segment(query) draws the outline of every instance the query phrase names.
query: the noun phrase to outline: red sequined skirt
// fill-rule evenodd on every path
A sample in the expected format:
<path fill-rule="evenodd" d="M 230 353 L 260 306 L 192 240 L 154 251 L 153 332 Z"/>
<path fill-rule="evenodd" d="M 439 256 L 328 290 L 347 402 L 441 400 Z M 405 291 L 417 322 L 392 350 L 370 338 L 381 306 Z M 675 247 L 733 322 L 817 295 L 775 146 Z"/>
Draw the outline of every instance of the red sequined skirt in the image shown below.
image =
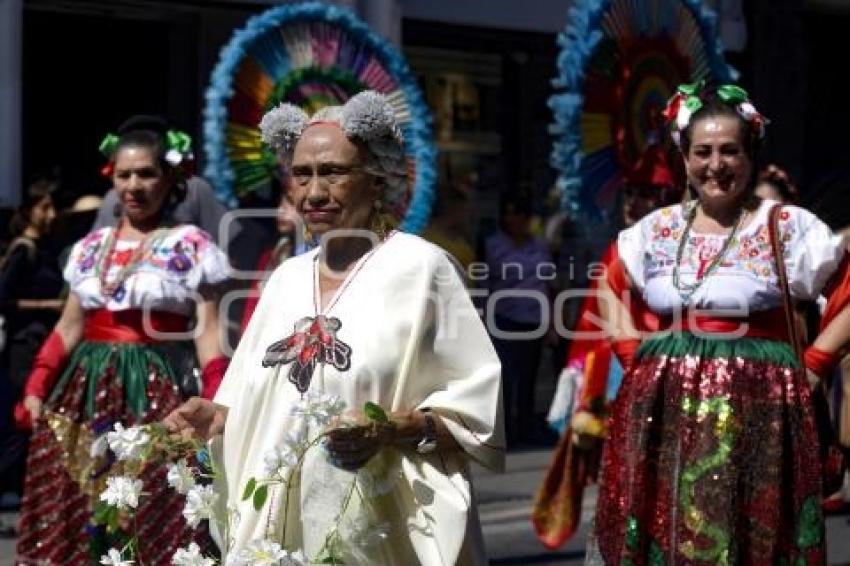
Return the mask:
<path fill-rule="evenodd" d="M 82 565 L 99 563 L 100 557 L 112 547 L 121 548 L 131 533 L 106 533 L 104 529 L 91 524 L 91 511 L 105 487 L 107 475 L 116 474 L 118 465 L 108 453 L 101 455 L 92 454 L 92 442 L 119 422 L 125 426 L 160 421 L 181 402 L 168 362 L 151 346 L 140 344 L 120 344 L 84 342 L 76 349 L 64 374 L 55 388 L 33 433 L 28 456 L 16 564 Z M 136 518 L 139 534 L 138 563 L 151 565 L 170 564 L 173 553 L 195 540 L 207 551 L 213 544 L 204 528 L 194 532 L 186 526 L 182 513 L 186 498 L 167 486 L 165 465 L 150 464 L 141 477 L 144 483 Z"/>
<path fill-rule="evenodd" d="M 599 553 L 606 564 L 754 564 L 821 564 L 825 562 L 824 526 L 820 507 L 821 475 L 816 428 L 807 381 L 787 344 L 763 339 L 713 340 L 677 332 L 642 344 L 635 367 L 626 375 L 612 409 L 609 440 L 605 446 L 595 528 Z"/>

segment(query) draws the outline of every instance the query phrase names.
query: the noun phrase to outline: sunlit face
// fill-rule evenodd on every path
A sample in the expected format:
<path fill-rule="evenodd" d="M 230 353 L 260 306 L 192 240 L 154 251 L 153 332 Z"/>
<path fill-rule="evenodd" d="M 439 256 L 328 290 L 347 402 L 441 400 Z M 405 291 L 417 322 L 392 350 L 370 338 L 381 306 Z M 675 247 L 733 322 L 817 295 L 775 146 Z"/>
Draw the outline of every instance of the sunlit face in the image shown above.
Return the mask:
<path fill-rule="evenodd" d="M 119 150 L 115 158 L 113 181 L 125 214 L 132 221 L 146 221 L 155 218 L 161 211 L 165 201 L 174 182 L 173 176 L 165 172 L 160 165 L 152 148 L 137 146 L 128 146 Z"/>
<path fill-rule="evenodd" d="M 712 201 L 718 204 L 734 204 L 740 201 L 747 189 L 752 169 L 752 163 L 743 143 L 740 121 L 730 116 L 710 116 L 699 120 L 692 127 L 690 148 L 685 158 L 685 166 L 689 181 L 696 190 L 699 198 L 703 203 Z"/>
<path fill-rule="evenodd" d="M 40 200 L 31 208 L 29 216 L 29 226 L 40 234 L 44 234 L 49 232 L 52 223 L 56 216 L 56 212 L 53 200 L 51 196 L 47 195 Z"/>
<path fill-rule="evenodd" d="M 340 128 L 333 124 L 318 124 L 308 127 L 295 146 L 291 169 L 290 194 L 297 211 L 301 214 L 310 232 L 318 237 L 333 229 L 369 229 L 374 203 L 380 196 L 382 180 L 363 170 L 365 150 L 349 141 Z"/>

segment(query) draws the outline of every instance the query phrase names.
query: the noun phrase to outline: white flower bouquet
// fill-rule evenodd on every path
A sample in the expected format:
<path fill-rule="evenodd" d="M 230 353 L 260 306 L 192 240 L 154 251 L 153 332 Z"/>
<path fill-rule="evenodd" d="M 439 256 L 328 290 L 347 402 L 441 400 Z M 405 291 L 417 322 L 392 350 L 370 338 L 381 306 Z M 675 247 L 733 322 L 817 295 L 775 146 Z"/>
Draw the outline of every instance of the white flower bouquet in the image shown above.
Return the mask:
<path fill-rule="evenodd" d="M 357 562 L 368 556 L 368 547 L 388 537 L 388 526 L 373 523 L 363 514 L 353 517 L 345 516 L 354 496 L 359 497 L 359 509 L 367 509 L 370 498 L 389 490 L 394 479 L 378 479 L 364 467 L 351 477 L 338 513 L 324 539 L 324 544 L 316 556 L 308 558 L 302 549 L 285 548 L 282 541 L 259 539 L 237 550 L 228 534 L 239 519 L 238 511 L 232 507 L 224 511 L 212 482 L 219 474 L 212 462 L 205 444 L 199 441 L 174 438 L 160 423 L 125 428 L 119 423 L 104 437 L 108 447 L 122 464 L 120 475 L 110 476 L 95 508 L 93 522 L 106 528 L 108 532 L 131 531 L 123 548 L 111 548 L 101 558 L 101 564 L 126 566 L 138 564 L 138 531 L 134 515 L 141 498 L 146 496 L 140 476 L 150 463 L 167 464 L 166 480 L 170 488 L 186 497 L 183 515 L 189 527 L 195 529 L 204 521 L 213 522 L 228 548 L 226 566 L 303 566 L 317 564 L 338 565 Z M 266 505 L 271 489 L 283 489 L 288 502 L 294 474 L 299 473 L 308 451 L 321 446 L 331 423 L 338 427 L 346 405 L 336 396 L 308 393 L 292 410 L 303 426 L 294 427 L 283 444 L 274 447 L 263 455 L 263 477 L 251 477 L 244 487 L 241 501 L 250 501 L 257 512 Z M 194 542 L 173 554 L 172 564 L 178 566 L 214 566 L 220 562 L 217 558 L 203 555 L 199 546 Z M 365 417 L 376 426 L 389 423 L 387 415 L 379 405 L 367 402 L 363 410 Z M 93 450 L 106 451 L 101 437 L 93 445 Z M 308 436 L 307 430 L 321 431 L 313 437 Z M 285 532 L 286 512 L 282 517 Z"/>

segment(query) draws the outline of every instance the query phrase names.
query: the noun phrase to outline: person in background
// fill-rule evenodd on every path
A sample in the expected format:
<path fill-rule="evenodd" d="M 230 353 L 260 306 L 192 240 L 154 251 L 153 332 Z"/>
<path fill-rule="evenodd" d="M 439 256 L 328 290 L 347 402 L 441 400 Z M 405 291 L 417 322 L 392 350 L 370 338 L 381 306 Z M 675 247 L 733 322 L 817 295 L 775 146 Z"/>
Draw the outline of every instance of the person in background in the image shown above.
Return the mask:
<path fill-rule="evenodd" d="M 129 534 L 93 524 L 91 514 L 116 458 L 107 448 L 106 435 L 115 427 L 157 422 L 180 404 L 186 386 L 158 332 L 192 335 L 203 382 L 201 394 L 213 397 L 228 363 L 219 350 L 216 287 L 228 277 L 227 259 L 207 234 L 195 226 L 177 223 L 170 214 L 185 191 L 181 166 L 186 155 L 171 143 L 161 121 L 136 119 L 136 127 L 118 136 L 108 135 L 104 145 L 121 207 L 117 225 L 95 230 L 74 245 L 63 275 L 71 290 L 59 320 L 40 349 L 26 381 L 23 402 L 15 408 L 19 424 L 33 426 L 26 472 L 17 554 L 18 562 L 80 564 L 95 562 L 111 547 L 122 548 Z M 143 474 L 144 491 L 156 495 L 142 502 L 135 515 L 142 532 L 150 533 L 140 539 L 137 554 L 145 564 L 165 564 L 178 548 L 186 546 L 193 536 L 182 515 L 183 497 L 167 488 L 165 463 L 152 463 Z M 201 531 L 194 537 L 205 548 L 211 547 L 211 540 Z"/>
<path fill-rule="evenodd" d="M 446 250 L 453 258 L 457 260 L 465 275 L 469 277 L 469 265 L 475 261 L 475 251 L 469 240 L 468 233 L 470 222 L 469 197 L 466 192 L 454 187 L 449 187 L 439 191 L 433 210 L 430 225 L 422 232 L 422 237 Z"/>
<path fill-rule="evenodd" d="M 10 223 L 11 242 L 0 262 L 0 317 L 3 321 L 5 344 L 0 353 L 0 436 L 0 497 L 7 493 L 21 497 L 29 433 L 14 427 L 12 403 L 22 395 L 25 381 L 40 346 L 59 317 L 64 302 L 60 297 L 64 283 L 54 254 L 47 240 L 56 214 L 53 197 L 59 187 L 54 180 L 42 179 L 29 186 Z"/>
<path fill-rule="evenodd" d="M 276 268 L 289 258 L 307 251 L 307 246 L 303 236 L 304 223 L 293 203 L 289 191 L 284 189 L 281 194 L 280 202 L 276 212 L 276 226 L 279 237 L 274 246 L 263 251 L 260 256 L 255 271 L 262 274 L 259 278 L 254 280 L 251 286 L 250 293 L 246 298 L 241 325 L 241 332 L 244 333 L 253 314 L 262 292 L 263 287 Z"/>
<path fill-rule="evenodd" d="M 237 220 L 229 223 L 226 234 L 220 233 L 223 218 L 228 209 L 219 201 L 211 185 L 203 178 L 192 174 L 191 169 L 187 169 L 185 184 L 185 196 L 174 208 L 171 214 L 175 223 L 192 224 L 209 234 L 222 249 L 228 250 L 231 243 L 239 236 L 240 224 Z M 95 230 L 109 226 L 115 226 L 120 218 L 121 203 L 119 195 L 115 187 L 111 187 L 105 195 L 91 230 Z M 168 123 L 159 116 L 138 115 L 132 117 L 120 125 L 116 131 L 119 136 L 141 128 L 145 128 L 154 123 L 159 130 L 168 130 Z M 191 148 L 187 152 L 187 159 L 192 161 Z M 109 174 L 108 167 L 105 172 Z"/>
<path fill-rule="evenodd" d="M 487 309 L 492 309 L 495 328 L 488 329 L 502 365 L 502 388 L 507 446 L 523 442 L 534 443 L 537 439 L 535 404 L 535 388 L 540 359 L 544 342 L 551 329 L 550 286 L 545 278 L 550 271 L 554 277 L 554 268 L 548 245 L 530 233 L 530 201 L 519 194 L 503 197 L 500 207 L 500 229 L 485 241 L 485 258 L 488 268 L 487 288 L 488 292 Z"/>
<path fill-rule="evenodd" d="M 557 548 L 573 536 L 581 521 L 582 504 L 585 485 L 596 482 L 604 439 L 607 435 L 610 405 L 619 387 L 623 371 L 599 325 L 601 314 L 598 305 L 598 278 L 591 278 L 587 295 L 583 301 L 561 374 L 552 409 L 548 418 L 550 425 L 562 436 L 543 482 L 537 494 L 532 519 L 538 538 L 549 548 Z M 663 148 L 657 144 L 651 144 L 631 170 L 626 172 L 622 196 L 622 224 L 626 229 L 657 208 L 679 202 L 682 191 L 677 188 Z M 607 270 L 616 257 L 616 240 L 609 245 L 600 261 Z M 634 317 L 640 319 L 641 299 L 633 297 Z M 643 321 L 645 327 L 653 326 L 655 322 L 650 318 Z"/>
<path fill-rule="evenodd" d="M 774 164 L 769 164 L 759 173 L 756 185 L 754 190 L 756 195 L 762 199 L 767 199 L 792 204 L 799 204 L 801 195 L 798 188 L 786 171 Z"/>
<path fill-rule="evenodd" d="M 100 196 L 90 194 L 78 197 L 69 209 L 61 211 L 57 216 L 53 232 L 54 247 L 58 252 L 58 262 L 60 266 L 65 265 L 72 248 L 76 242 L 90 232 L 103 200 Z"/>

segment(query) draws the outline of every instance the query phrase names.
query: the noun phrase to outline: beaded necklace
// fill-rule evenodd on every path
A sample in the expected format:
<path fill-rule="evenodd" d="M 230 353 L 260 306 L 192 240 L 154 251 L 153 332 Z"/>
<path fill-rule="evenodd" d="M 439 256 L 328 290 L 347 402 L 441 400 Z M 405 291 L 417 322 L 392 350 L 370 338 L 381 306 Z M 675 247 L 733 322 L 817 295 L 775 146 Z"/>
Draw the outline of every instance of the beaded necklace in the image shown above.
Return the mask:
<path fill-rule="evenodd" d="M 102 292 L 105 296 L 117 298 L 123 288 L 123 284 L 127 278 L 152 249 L 156 247 L 168 232 L 168 228 L 159 228 L 146 235 L 130 257 L 126 264 L 121 267 L 111 282 L 107 280 L 119 234 L 123 226 L 123 218 L 114 229 L 109 231 L 106 240 L 103 244 L 101 253 L 95 267 L 95 274 L 99 278 Z"/>
<path fill-rule="evenodd" d="M 690 284 L 681 282 L 680 277 L 681 264 L 691 229 L 696 217 L 697 209 L 697 202 L 692 200 L 689 204 L 688 218 L 678 247 L 672 276 L 674 285 L 684 304 L 688 304 L 695 293 L 700 287 L 719 266 L 733 243 L 744 218 L 743 207 L 739 210 L 731 231 L 721 249 L 707 266 L 700 277 Z"/>

